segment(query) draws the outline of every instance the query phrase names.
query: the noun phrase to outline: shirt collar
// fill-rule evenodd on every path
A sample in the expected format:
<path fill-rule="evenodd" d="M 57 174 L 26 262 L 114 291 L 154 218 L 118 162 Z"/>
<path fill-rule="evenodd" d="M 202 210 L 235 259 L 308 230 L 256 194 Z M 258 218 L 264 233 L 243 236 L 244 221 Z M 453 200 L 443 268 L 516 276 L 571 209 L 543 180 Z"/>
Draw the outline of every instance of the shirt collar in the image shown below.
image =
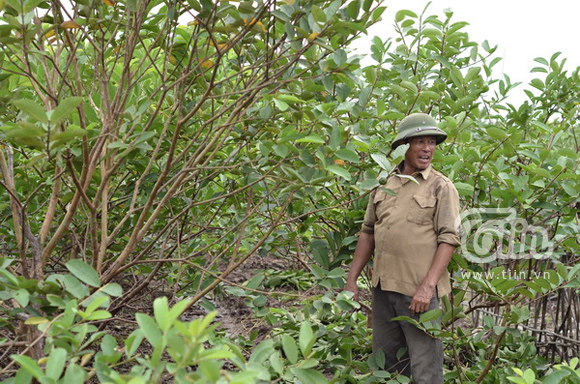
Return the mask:
<path fill-rule="evenodd" d="M 415 176 L 419 174 L 423 177 L 424 180 L 427 180 L 432 170 L 432 168 L 431 164 L 426 168 L 418 172 L 417 172 L 410 176 Z M 396 174 L 401 174 L 401 173 L 404 168 L 404 160 L 394 169 L 393 173 Z"/>

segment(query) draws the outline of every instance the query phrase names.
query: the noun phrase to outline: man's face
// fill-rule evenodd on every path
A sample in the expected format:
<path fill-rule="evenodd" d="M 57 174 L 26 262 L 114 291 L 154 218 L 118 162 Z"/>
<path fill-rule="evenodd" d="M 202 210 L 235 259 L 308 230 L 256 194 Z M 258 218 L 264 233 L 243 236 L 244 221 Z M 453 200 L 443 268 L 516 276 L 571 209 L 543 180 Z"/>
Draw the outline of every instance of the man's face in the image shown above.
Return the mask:
<path fill-rule="evenodd" d="M 414 137 L 408 140 L 409 147 L 405 154 L 405 165 L 417 171 L 426 169 L 431 163 L 436 147 L 436 138 L 433 136 L 421 136 L 417 137 Z"/>

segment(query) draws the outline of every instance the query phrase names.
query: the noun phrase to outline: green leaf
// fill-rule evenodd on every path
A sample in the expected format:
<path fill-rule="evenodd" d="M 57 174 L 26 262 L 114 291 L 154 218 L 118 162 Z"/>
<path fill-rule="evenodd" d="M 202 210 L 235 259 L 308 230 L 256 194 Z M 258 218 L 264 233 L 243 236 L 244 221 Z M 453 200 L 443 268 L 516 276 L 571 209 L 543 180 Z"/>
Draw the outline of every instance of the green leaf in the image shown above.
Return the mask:
<path fill-rule="evenodd" d="M 69 98 L 62 100 L 58 106 L 53 110 L 49 112 L 50 116 L 49 121 L 52 125 L 58 125 L 72 113 L 73 113 L 83 100 L 81 97 L 69 97 Z"/>
<path fill-rule="evenodd" d="M 30 299 L 30 293 L 25 289 L 18 289 L 18 290 L 14 292 L 13 296 L 16 301 L 20 304 L 20 306 L 24 307 L 28 306 Z"/>
<path fill-rule="evenodd" d="M 198 369 L 204 379 L 209 383 L 217 383 L 220 377 L 220 369 L 224 362 L 217 360 L 211 360 L 205 359 L 207 360 L 202 360 L 198 362 Z"/>
<path fill-rule="evenodd" d="M 38 380 L 39 380 L 44 376 L 42 371 L 37 362 L 28 356 L 24 355 L 11 355 L 11 358 L 16 361 L 19 365 L 31 374 Z"/>
<path fill-rule="evenodd" d="M 136 12 L 137 10 L 137 1 L 139 0 L 127 0 L 126 5 L 129 10 L 133 12 Z"/>
<path fill-rule="evenodd" d="M 332 278 L 339 278 L 345 276 L 345 271 L 344 269 L 340 267 L 337 267 L 328 272 L 327 277 Z"/>
<path fill-rule="evenodd" d="M 287 145 L 283 144 L 276 144 L 278 145 L 274 145 L 273 149 L 276 155 L 283 158 L 286 157 L 289 151 L 289 147 Z"/>
<path fill-rule="evenodd" d="M 282 375 L 284 371 L 284 364 L 279 351 L 277 351 L 271 355 L 269 359 L 270 364 L 274 371 L 280 375 Z"/>
<path fill-rule="evenodd" d="M 349 149 L 344 148 L 337 151 L 336 154 L 340 159 L 354 163 L 358 163 L 360 162 L 360 158 L 358 154 L 354 151 Z"/>
<path fill-rule="evenodd" d="M 328 20 L 332 20 L 334 17 L 336 13 L 340 8 L 343 2 L 342 0 L 336 0 L 330 4 L 326 7 L 325 12 L 327 19 Z"/>
<path fill-rule="evenodd" d="M 410 180 L 416 184 L 419 185 L 419 183 L 416 179 L 416 178 L 410 175 L 398 174 L 397 177 L 405 179 L 409 179 Z"/>
<path fill-rule="evenodd" d="M 514 290 L 514 293 L 519 293 L 533 300 L 535 297 L 535 296 L 534 292 L 531 291 L 527 288 L 521 287 Z"/>
<path fill-rule="evenodd" d="M 230 359 L 234 357 L 234 356 L 233 352 L 228 350 L 209 349 L 204 351 L 199 354 L 199 360 L 226 359 Z"/>
<path fill-rule="evenodd" d="M 179 318 L 182 314 L 188 307 L 191 303 L 191 300 L 182 300 L 178 302 L 170 309 L 169 314 L 169 316 L 172 320 L 172 322 Z"/>
<path fill-rule="evenodd" d="M 52 379 L 56 381 L 60 378 L 64 370 L 65 364 L 67 360 L 67 353 L 65 349 L 61 348 L 56 348 L 50 352 L 47 362 L 45 371 L 47 377 Z"/>
<path fill-rule="evenodd" d="M 310 323 L 307 321 L 303 321 L 300 328 L 299 339 L 299 345 L 303 356 L 305 357 L 309 355 L 314 344 L 317 339 L 313 333 Z"/>
<path fill-rule="evenodd" d="M 24 121 L 20 121 L 17 126 L 12 126 L 2 127 L 7 129 L 6 134 L 6 138 L 27 139 L 35 138 L 38 139 L 42 139 L 45 137 L 45 133 L 42 129 L 35 125 L 31 123 Z"/>
<path fill-rule="evenodd" d="M 113 356 L 117 354 L 118 353 L 116 350 L 118 347 L 116 339 L 112 336 L 108 334 L 107 334 L 102 337 L 102 339 L 100 345 L 103 355 L 109 356 Z"/>
<path fill-rule="evenodd" d="M 141 329 L 135 329 L 124 342 L 125 344 L 125 353 L 128 358 L 132 357 L 137 350 L 141 344 L 144 337 Z"/>
<path fill-rule="evenodd" d="M 85 320 L 91 321 L 107 319 L 112 317 L 111 313 L 105 310 L 97 310 L 90 314 L 85 318 Z"/>
<path fill-rule="evenodd" d="M 412 82 L 408 81 L 401 81 L 401 86 L 406 89 L 412 91 L 414 95 L 415 94 L 418 93 L 418 89 L 416 85 Z"/>
<path fill-rule="evenodd" d="M 542 90 L 545 88 L 544 84 L 540 79 L 536 78 L 534 79 L 532 79 L 530 83 L 531 85 L 540 90 Z"/>
<path fill-rule="evenodd" d="M 90 303 L 87 307 L 86 310 L 87 313 L 91 313 L 109 301 L 109 298 L 106 296 L 99 296 L 101 297 L 97 297 L 93 300 Z M 92 297 L 95 295 L 91 296 Z"/>
<path fill-rule="evenodd" d="M 135 138 L 132 142 L 131 145 L 136 145 L 140 143 L 143 143 L 148 140 L 156 136 L 158 132 L 152 131 L 145 131 L 134 134 Z"/>
<path fill-rule="evenodd" d="M 381 190 L 388 194 L 388 195 L 395 196 L 397 195 L 397 193 L 391 189 L 386 188 L 382 187 L 379 189 Z"/>
<path fill-rule="evenodd" d="M 275 98 L 279 100 L 283 100 L 284 102 L 297 103 L 304 103 L 304 100 L 301 99 L 293 95 L 283 94 L 277 94 Z"/>
<path fill-rule="evenodd" d="M 86 135 L 86 131 L 77 127 L 70 126 L 67 130 L 58 133 L 51 136 L 50 140 L 53 145 L 59 145 L 64 144 L 78 137 L 82 137 L 82 136 Z"/>
<path fill-rule="evenodd" d="M 154 312 L 155 318 L 160 327 L 161 331 L 166 331 L 170 329 L 170 328 L 184 311 L 190 303 L 190 300 L 184 300 L 180 301 L 174 305 L 170 310 L 168 307 L 168 301 L 166 297 L 159 297 L 154 302 Z"/>
<path fill-rule="evenodd" d="M 327 19 L 327 17 L 325 13 L 320 7 L 313 5 L 311 8 L 311 12 L 313 17 L 315 21 L 321 24 L 322 24 L 326 23 Z"/>
<path fill-rule="evenodd" d="M 526 380 L 522 378 L 518 377 L 515 377 L 511 376 L 512 377 L 508 377 L 507 379 L 512 382 L 518 384 L 528 384 Z"/>
<path fill-rule="evenodd" d="M 68 366 L 66 370 L 65 375 L 61 383 L 82 383 L 86 382 L 87 373 L 82 367 L 77 364 L 72 363 Z"/>
<path fill-rule="evenodd" d="M 276 98 L 273 99 L 274 103 L 279 110 L 283 112 L 289 109 L 289 105 L 284 101 L 283 101 Z"/>
<path fill-rule="evenodd" d="M 284 352 L 290 363 L 295 364 L 297 363 L 299 355 L 298 347 L 295 340 L 289 334 L 284 334 L 281 339 L 282 347 Z"/>
<path fill-rule="evenodd" d="M 462 182 L 455 182 L 454 184 L 458 192 L 461 196 L 470 196 L 472 195 L 474 191 L 474 187 L 472 185 Z"/>
<path fill-rule="evenodd" d="M 67 262 L 66 266 L 69 271 L 81 281 L 93 287 L 100 287 L 101 283 L 97 272 L 89 265 L 83 261 L 79 259 L 72 259 Z"/>
<path fill-rule="evenodd" d="M 329 165 L 325 168 L 329 171 L 343 178 L 348 181 L 350 181 L 352 177 L 348 171 L 346 169 L 336 165 Z"/>
<path fill-rule="evenodd" d="M 395 20 L 397 23 L 402 21 L 405 17 L 416 18 L 417 18 L 417 14 L 409 10 L 399 10 L 395 15 Z"/>
<path fill-rule="evenodd" d="M 570 373 L 562 370 L 558 370 L 553 372 L 542 378 L 542 384 L 557 384 L 566 383 L 565 379 L 570 375 Z"/>
<path fill-rule="evenodd" d="M 552 270 L 548 271 L 545 271 L 543 275 L 544 276 L 546 277 L 553 287 L 557 287 L 561 282 L 561 280 L 562 280 L 560 276 L 556 271 Z"/>
<path fill-rule="evenodd" d="M 534 371 L 530 369 L 526 369 L 526 370 L 524 373 L 524 377 L 527 383 L 534 384 L 536 377 Z"/>
<path fill-rule="evenodd" d="M 107 145 L 107 148 L 111 149 L 122 148 L 120 149 L 128 148 L 129 146 L 129 145 L 121 141 L 116 141 Z"/>
<path fill-rule="evenodd" d="M 506 138 L 507 136 L 507 132 L 502 129 L 501 129 L 494 127 L 488 127 L 486 130 L 490 137 L 491 137 L 497 140 L 502 140 Z"/>
<path fill-rule="evenodd" d="M 379 7 L 373 11 L 371 20 L 372 20 L 373 23 L 379 21 L 379 20 L 386 9 L 388 7 Z"/>
<path fill-rule="evenodd" d="M 37 104 L 33 101 L 28 99 L 21 99 L 13 101 L 14 106 L 15 106 L 24 112 L 38 121 L 44 124 L 48 124 L 48 118 L 46 113 L 43 107 Z"/>
<path fill-rule="evenodd" d="M 385 155 L 381 153 L 373 153 L 372 155 L 371 153 L 371 158 L 384 170 L 390 172 L 392 168 L 391 164 Z"/>
<path fill-rule="evenodd" d="M 8 268 L 9 262 L 1 267 L 0 268 L 0 276 L 4 276 L 13 286 L 17 286 L 19 285 L 19 281 L 16 276 L 6 269 L 7 266 Z"/>
<path fill-rule="evenodd" d="M 533 280 L 536 283 L 546 291 L 548 291 L 554 288 L 554 287 L 547 279 L 543 278 L 537 278 Z"/>
<path fill-rule="evenodd" d="M 379 186 L 380 184 L 378 180 L 374 179 L 367 179 L 360 183 L 360 188 L 366 191 L 371 190 Z"/>
<path fill-rule="evenodd" d="M 437 319 L 441 318 L 442 314 L 442 310 L 440 309 L 433 309 L 421 314 L 420 316 L 420 320 L 418 320 L 422 323 L 436 320 Z"/>
<path fill-rule="evenodd" d="M 42 317 L 31 317 L 27 319 L 26 319 L 24 323 L 24 324 L 29 325 L 35 325 L 48 323 L 50 321 L 46 318 Z"/>
<path fill-rule="evenodd" d="M 159 347 L 162 341 L 162 333 L 152 317 L 142 313 L 136 313 L 136 319 L 138 324 L 142 332 L 142 333 L 149 342 L 155 348 Z"/>
<path fill-rule="evenodd" d="M 442 33 L 439 29 L 433 28 L 424 28 L 421 32 L 423 35 L 428 36 L 441 36 L 442 34 Z"/>
<path fill-rule="evenodd" d="M 81 299 L 89 295 L 89 291 L 87 286 L 83 284 L 75 277 L 71 275 L 64 275 L 59 278 L 63 283 L 67 292 L 71 294 L 76 298 Z"/>
<path fill-rule="evenodd" d="M 255 347 L 249 359 L 249 362 L 254 363 L 261 364 L 269 358 L 274 352 L 274 343 L 272 339 L 266 339 Z"/>
<path fill-rule="evenodd" d="M 294 375 L 299 379 L 302 384 L 320 384 L 329 383 L 328 379 L 321 373 L 317 371 L 312 369 L 308 369 L 292 368 L 291 370 Z"/>
<path fill-rule="evenodd" d="M 153 304 L 154 312 L 155 319 L 159 327 L 162 331 L 166 331 L 171 327 L 171 322 L 168 316 L 169 311 L 168 306 L 168 301 L 167 297 L 160 297 L 155 300 Z"/>
<path fill-rule="evenodd" d="M 326 141 L 319 136 L 317 135 L 310 135 L 296 140 L 296 142 L 301 143 L 307 143 L 324 144 L 325 142 Z"/>
<path fill-rule="evenodd" d="M 111 296 L 118 297 L 122 296 L 123 290 L 121 286 L 119 284 L 115 283 L 109 283 L 102 287 L 101 287 L 100 291 L 107 294 Z"/>
<path fill-rule="evenodd" d="M 227 378 L 229 384 L 238 384 L 257 383 L 270 382 L 270 375 L 268 371 L 265 367 L 254 364 L 248 364 L 244 371 L 228 374 L 228 380 Z"/>

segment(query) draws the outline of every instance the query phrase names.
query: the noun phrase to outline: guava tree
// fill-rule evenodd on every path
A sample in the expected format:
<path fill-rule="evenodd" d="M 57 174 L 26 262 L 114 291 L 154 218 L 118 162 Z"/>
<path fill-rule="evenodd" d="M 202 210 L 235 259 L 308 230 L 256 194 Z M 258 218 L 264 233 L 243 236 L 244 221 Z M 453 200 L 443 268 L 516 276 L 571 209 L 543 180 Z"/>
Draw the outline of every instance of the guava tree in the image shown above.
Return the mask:
<path fill-rule="evenodd" d="M 383 8 L 373 1 L 274 1 L 222 2 L 200 1 L 76 1 L 72 2 L 15 0 L 4 2 L 0 28 L 1 166 L 2 251 L 13 259 L 2 263 L 24 282 L 40 281 L 48 274 L 61 272 L 68 260 L 82 260 L 95 269 L 104 285 L 120 275 L 135 272 L 144 278 L 125 293 L 125 301 L 136 295 L 154 278 L 170 277 L 199 300 L 250 256 L 297 246 L 299 224 L 308 227 L 307 214 L 346 204 L 351 197 L 340 196 L 328 206 L 319 204 L 319 196 L 336 197 L 336 188 L 327 188 L 338 176 L 350 181 L 352 175 L 340 165 L 359 158 L 345 137 L 349 135 L 343 123 L 355 102 L 345 100 L 361 82 L 353 72 L 359 68 L 358 58 L 347 57 L 345 47 L 381 17 Z M 42 305 L 30 298 L 39 285 L 11 282 L 17 285 L 16 303 L 9 316 L 26 307 L 35 315 Z M 79 292 L 76 282 L 60 281 L 68 292 Z M 367 99 L 358 101 L 362 109 Z"/>
<path fill-rule="evenodd" d="M 21 274 L 38 279 L 67 258 L 82 258 L 91 264 L 106 282 L 133 265 L 146 261 L 157 271 L 165 260 L 178 259 L 208 267 L 223 260 L 230 269 L 262 247 L 275 230 L 288 224 L 287 207 L 309 198 L 304 183 L 320 186 L 337 174 L 350 180 L 348 172 L 331 160 L 336 151 L 339 158 L 358 161 L 356 153 L 342 144 L 345 128 L 336 117 L 349 111 L 347 84 L 359 86 L 352 70 L 358 68 L 358 60 L 347 57 L 344 48 L 383 13 L 373 1 L 245 2 L 76 1 L 69 5 L 58 2 L 13 0 L 5 3 L 2 30 L 2 177 L 4 218 L 2 234 L 6 250 L 19 256 Z M 333 140 L 326 146 L 326 131 Z"/>
<path fill-rule="evenodd" d="M 446 339 L 459 380 L 505 377 L 503 361 L 532 359 L 537 353 L 523 327 L 533 328 L 547 340 L 545 319 L 554 320 L 566 339 L 574 335 L 572 304 L 577 303 L 578 205 L 578 70 L 567 74 L 557 56 L 540 60 L 526 102 L 519 106 L 509 104 L 510 78 L 493 79 L 494 47 L 470 41 L 463 22 L 455 22 L 450 11 L 442 17 L 402 10 L 395 17 L 395 40 L 371 39 L 372 64 L 365 67 L 349 49 L 355 39 L 380 18 L 384 8 L 372 1 L 139 1 L 75 1 L 70 4 L 35 0 L 5 0 L 0 28 L 0 166 L 1 252 L 9 257 L 0 261 L 3 325 L 14 338 L 7 344 L 38 359 L 56 349 L 49 366 L 70 359 L 71 377 L 85 377 L 82 361 L 92 359 L 93 344 L 103 341 L 94 363 L 109 379 L 119 358 L 113 342 L 92 324 L 111 316 L 154 281 L 165 283 L 174 298 L 191 297 L 170 310 L 166 301 L 154 304 L 155 320 L 140 315 L 136 332 L 124 341 L 128 361 L 143 338 L 158 346 L 148 363 L 151 375 L 160 375 L 164 338 L 155 335 L 185 331 L 176 317 L 217 287 L 233 285 L 228 276 L 250 257 L 283 256 L 308 271 L 326 289 L 340 290 L 344 265 L 350 260 L 369 190 L 378 186 L 403 153 L 387 150 L 401 118 L 414 111 L 430 112 L 450 135 L 433 163 L 455 182 L 465 208 L 508 208 L 530 225 L 545 229 L 555 254 L 540 246 L 537 259 L 481 261 L 466 257 L 477 244 L 472 236 L 456 254 L 452 266 L 456 289 L 443 314 L 445 329 L 433 331 Z M 255 304 L 256 313 L 275 323 L 281 315 L 287 338 L 267 340 L 254 351 L 262 356 L 290 356 L 288 366 L 300 365 L 299 352 L 329 366 L 347 357 L 356 360 L 345 338 L 325 339 L 321 317 L 334 313 L 336 322 L 360 321 L 360 317 L 344 318 L 339 311 L 355 306 L 345 298 L 316 300 L 304 306 L 313 317 L 295 325 L 289 312 L 268 311 L 261 279 L 235 290 Z M 459 317 L 472 316 L 477 324 L 483 310 L 496 312 L 475 330 L 454 328 Z M 493 238 L 484 242 L 490 253 L 510 249 L 510 238 Z M 553 319 L 540 312 L 554 296 L 560 301 Z M 502 279 L 503 271 L 528 271 L 528 280 Z M 338 358 L 328 346 L 338 341 L 349 350 Z M 39 376 L 33 362 L 15 356 L 14 361 Z M 492 279 L 465 276 L 464 272 L 495 271 Z M 176 354 L 192 337 L 169 344 Z M 527 252 L 534 239 L 522 237 L 519 246 Z M 510 352 L 513 345 L 525 345 L 524 351 Z M 536 278 L 531 272 L 554 271 Z M 365 348 L 359 331 L 357 349 Z M 284 370 L 261 373 L 284 376 Z M 192 367 L 183 357 L 184 373 Z M 322 377 L 309 368 L 308 377 Z M 481 355 L 486 344 L 494 346 Z"/>

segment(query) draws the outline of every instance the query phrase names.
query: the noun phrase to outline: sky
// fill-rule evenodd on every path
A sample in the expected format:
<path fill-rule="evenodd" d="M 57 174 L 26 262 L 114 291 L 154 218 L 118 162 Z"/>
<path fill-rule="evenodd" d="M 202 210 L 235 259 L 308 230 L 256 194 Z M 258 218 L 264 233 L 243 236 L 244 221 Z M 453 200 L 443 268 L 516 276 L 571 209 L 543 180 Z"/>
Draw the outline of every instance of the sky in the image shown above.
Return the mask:
<path fill-rule="evenodd" d="M 524 100 L 523 87 L 533 79 L 542 74 L 529 72 L 536 64 L 533 58 L 542 57 L 548 60 L 556 52 L 562 52 L 558 60 L 567 58 L 566 67 L 569 73 L 580 65 L 580 44 L 578 40 L 580 29 L 580 2 L 567 0 L 488 0 L 484 1 L 470 0 L 432 0 L 426 15 L 436 14 L 444 20 L 444 9 L 451 9 L 453 13 L 452 22 L 465 21 L 469 23 L 464 29 L 473 41 L 480 43 L 487 39 L 491 46 L 498 45 L 495 55 L 504 58 L 496 67 L 494 77 L 502 77 L 502 72 L 509 76 L 512 82 L 523 82 L 510 98 L 510 102 Z M 424 0 L 385 0 L 383 4 L 387 7 L 381 22 L 369 29 L 369 36 L 380 36 L 384 41 L 386 37 L 395 37 L 393 25 L 396 11 L 406 8 L 420 15 L 428 2 Z M 361 54 L 365 49 L 361 48 Z"/>

